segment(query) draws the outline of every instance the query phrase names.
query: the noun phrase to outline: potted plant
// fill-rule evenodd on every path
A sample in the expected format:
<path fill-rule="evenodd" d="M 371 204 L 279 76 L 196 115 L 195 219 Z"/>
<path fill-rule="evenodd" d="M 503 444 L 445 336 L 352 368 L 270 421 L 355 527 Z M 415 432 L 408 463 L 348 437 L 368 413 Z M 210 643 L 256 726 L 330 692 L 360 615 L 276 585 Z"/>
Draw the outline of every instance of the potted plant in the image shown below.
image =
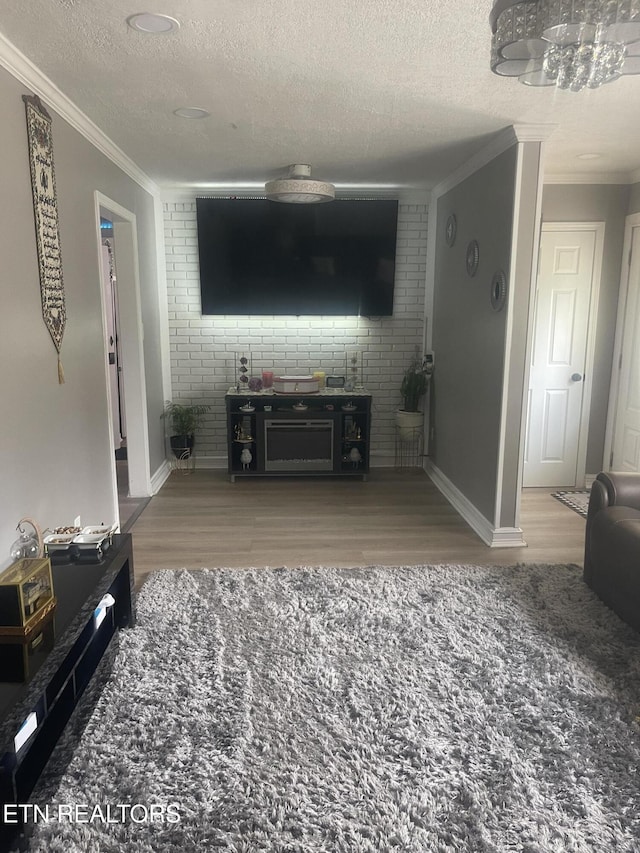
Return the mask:
<path fill-rule="evenodd" d="M 194 445 L 194 433 L 202 423 L 203 417 L 210 409 L 210 405 L 201 404 L 197 405 L 172 402 L 167 402 L 162 416 L 169 420 L 171 429 L 170 444 L 175 456 L 180 459 L 190 458 Z"/>
<path fill-rule="evenodd" d="M 424 418 L 423 412 L 419 410 L 419 405 L 427 389 L 429 378 L 424 369 L 417 352 L 405 371 L 400 388 L 400 392 L 403 399 L 403 407 L 396 412 L 396 422 L 399 429 L 399 436 L 401 440 L 408 441 L 416 438 L 423 426 Z"/>

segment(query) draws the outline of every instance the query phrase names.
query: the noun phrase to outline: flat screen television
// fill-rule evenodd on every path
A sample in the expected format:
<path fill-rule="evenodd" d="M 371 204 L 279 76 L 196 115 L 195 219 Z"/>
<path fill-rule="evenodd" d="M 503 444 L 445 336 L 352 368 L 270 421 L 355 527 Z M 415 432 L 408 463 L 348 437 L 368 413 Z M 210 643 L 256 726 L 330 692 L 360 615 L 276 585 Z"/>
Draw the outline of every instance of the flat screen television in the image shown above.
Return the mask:
<path fill-rule="evenodd" d="M 197 215 L 202 311 L 203 315 L 338 315 L 391 316 L 393 311 L 393 302 L 398 202 L 394 200 L 342 200 L 310 205 L 273 202 L 265 199 L 197 198 Z"/>

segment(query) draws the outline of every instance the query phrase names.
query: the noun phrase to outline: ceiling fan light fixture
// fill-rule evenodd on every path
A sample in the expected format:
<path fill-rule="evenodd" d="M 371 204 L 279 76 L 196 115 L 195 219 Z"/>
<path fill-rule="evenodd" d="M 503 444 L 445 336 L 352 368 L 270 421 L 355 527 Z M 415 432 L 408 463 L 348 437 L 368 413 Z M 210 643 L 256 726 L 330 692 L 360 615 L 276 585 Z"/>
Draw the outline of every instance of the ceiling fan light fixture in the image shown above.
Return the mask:
<path fill-rule="evenodd" d="M 311 167 L 307 165 L 290 165 L 288 177 L 267 182 L 265 186 L 265 191 L 267 199 L 278 202 L 303 204 L 328 202 L 335 199 L 335 188 L 332 184 L 316 180 L 311 178 Z"/>
<path fill-rule="evenodd" d="M 490 69 L 498 75 L 518 77 L 522 83 L 531 86 L 554 86 L 572 91 L 580 91 L 585 88 L 595 89 L 622 76 L 640 73 L 640 0 L 608 0 L 602 3 L 595 0 L 495 0 L 490 18 L 492 36 Z"/>

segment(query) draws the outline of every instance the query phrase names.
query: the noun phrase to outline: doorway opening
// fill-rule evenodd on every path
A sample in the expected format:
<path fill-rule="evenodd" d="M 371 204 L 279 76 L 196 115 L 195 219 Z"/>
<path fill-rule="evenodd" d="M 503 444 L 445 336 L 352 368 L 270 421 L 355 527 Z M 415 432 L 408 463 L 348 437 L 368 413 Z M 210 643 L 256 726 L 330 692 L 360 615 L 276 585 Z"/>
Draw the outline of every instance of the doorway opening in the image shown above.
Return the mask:
<path fill-rule="evenodd" d="M 604 241 L 604 222 L 545 222 L 542 226 L 533 328 L 533 340 L 529 382 L 523 480 L 523 487 L 566 488 L 584 488 L 586 473 L 586 455 L 599 289 Z"/>
<path fill-rule="evenodd" d="M 101 216 L 100 226 L 101 230 L 103 301 L 106 323 L 106 342 L 111 400 L 112 442 L 116 461 L 126 463 L 127 459 L 126 432 L 126 418 L 124 405 L 122 356 L 120 346 L 120 330 L 117 283 L 116 253 L 114 240 L 113 223 L 108 218 Z"/>
<path fill-rule="evenodd" d="M 94 195 L 98 239 L 100 278 L 101 285 L 106 385 L 111 447 L 113 512 L 121 531 L 128 528 L 151 497 L 151 491 L 142 327 L 138 271 L 138 259 L 135 215 L 96 191 Z"/>

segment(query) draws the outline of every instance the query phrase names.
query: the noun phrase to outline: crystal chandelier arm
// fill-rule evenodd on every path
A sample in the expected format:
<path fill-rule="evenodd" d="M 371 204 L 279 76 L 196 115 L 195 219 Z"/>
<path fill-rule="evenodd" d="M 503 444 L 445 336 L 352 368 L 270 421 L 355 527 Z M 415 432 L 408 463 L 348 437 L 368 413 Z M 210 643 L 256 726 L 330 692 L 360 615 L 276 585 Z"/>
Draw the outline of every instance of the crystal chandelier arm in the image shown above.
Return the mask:
<path fill-rule="evenodd" d="M 507 9 L 520 3 L 527 2 L 527 0 L 496 0 L 490 14 L 490 24 L 492 32 L 495 33 L 497 28 L 497 21 L 501 13 Z"/>

